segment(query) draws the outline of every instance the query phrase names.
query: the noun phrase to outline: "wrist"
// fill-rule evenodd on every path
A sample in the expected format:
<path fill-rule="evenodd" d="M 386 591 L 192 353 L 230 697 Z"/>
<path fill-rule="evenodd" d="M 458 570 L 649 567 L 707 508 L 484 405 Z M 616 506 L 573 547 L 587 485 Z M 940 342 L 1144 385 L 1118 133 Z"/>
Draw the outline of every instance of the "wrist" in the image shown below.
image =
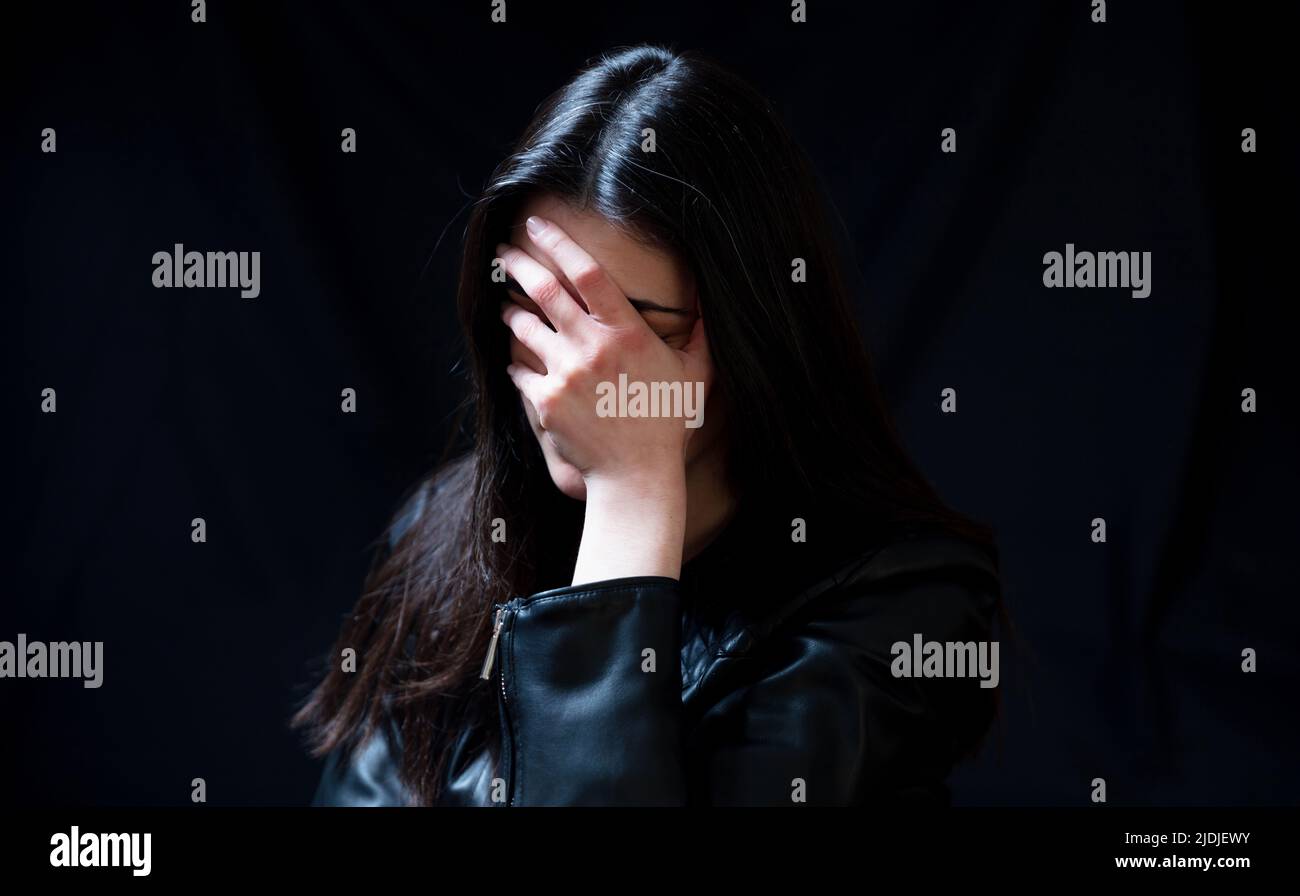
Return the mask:
<path fill-rule="evenodd" d="M 605 478 L 597 477 L 588 480 L 583 532 L 573 584 L 632 576 L 652 575 L 676 579 L 680 577 L 685 531 L 686 507 L 685 473 L 683 467 L 654 474 Z"/>
<path fill-rule="evenodd" d="M 644 511 L 659 506 L 685 505 L 686 483 L 684 462 L 667 460 L 665 462 L 615 474 L 595 474 L 587 477 L 585 481 L 588 506 L 603 505 L 641 507 Z"/>

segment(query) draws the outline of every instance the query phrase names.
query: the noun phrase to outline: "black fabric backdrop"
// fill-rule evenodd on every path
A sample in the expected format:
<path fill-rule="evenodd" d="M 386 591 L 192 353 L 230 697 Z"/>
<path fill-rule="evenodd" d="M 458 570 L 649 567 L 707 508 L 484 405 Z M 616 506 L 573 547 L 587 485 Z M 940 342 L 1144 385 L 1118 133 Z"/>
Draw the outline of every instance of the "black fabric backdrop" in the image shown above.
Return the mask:
<path fill-rule="evenodd" d="M 704 50 L 741 71 L 772 98 L 811 154 L 842 219 L 867 336 L 908 444 L 949 501 L 998 528 L 1008 601 L 1026 647 L 1003 655 L 1004 720 L 992 749 L 953 778 L 958 803 L 1087 804 L 1093 777 L 1105 777 L 1110 804 L 1299 803 L 1295 573 L 1297 423 L 1291 327 L 1296 99 L 1279 23 L 1262 6 L 1111 3 L 1105 25 L 1090 22 L 1090 4 L 811 4 L 807 25 L 793 25 L 784 2 L 717 5 L 661 2 L 593 7 L 511 0 L 505 26 L 489 22 L 490 5 L 209 4 L 206 24 L 192 24 L 188 3 L 6 9 L 3 153 L 7 445 L 13 452 L 0 639 L 104 640 L 105 686 L 93 691 L 69 681 L 2 681 L 5 801 L 23 804 L 188 804 L 191 778 L 204 777 L 210 804 L 299 804 L 309 799 L 319 771 L 285 721 L 357 594 L 373 543 L 404 490 L 437 460 L 460 389 L 452 296 L 463 209 L 542 99 L 592 53 L 648 39 Z M 152 254 L 180 242 L 193 249 L 261 251 L 262 294 L 152 288 Z M 1152 251 L 1152 293 L 1042 287 L 1042 256 L 1070 242 L 1082 250 Z M 340 414 L 340 389 L 358 391 L 359 413 Z M 190 519 L 207 519 L 209 543 L 191 544 Z M 40 391 L 58 389 L 58 413 L 40 414 Z M 958 390 L 958 414 L 939 413 L 944 387 Z M 341 128 L 356 128 L 358 152 L 340 153 Z M 957 129 L 958 153 L 938 151 L 944 127 Z M 1259 152 L 1240 152 L 1242 128 L 1258 131 Z M 1240 391 L 1257 389 L 1258 413 L 1242 414 Z M 1108 543 L 1091 542 L 1092 518 L 1108 520 Z M 39 151 L 44 127 L 57 129 L 57 154 Z M 1239 669 L 1245 647 L 1259 651 L 1257 673 Z"/>

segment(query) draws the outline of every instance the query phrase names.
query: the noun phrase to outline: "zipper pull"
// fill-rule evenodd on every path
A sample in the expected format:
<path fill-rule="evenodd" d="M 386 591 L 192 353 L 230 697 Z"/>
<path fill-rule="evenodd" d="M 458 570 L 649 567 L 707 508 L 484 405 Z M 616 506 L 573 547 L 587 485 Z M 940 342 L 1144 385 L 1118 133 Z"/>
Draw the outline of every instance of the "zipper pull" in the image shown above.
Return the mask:
<path fill-rule="evenodd" d="M 489 646 L 480 677 L 485 680 L 490 679 L 492 667 L 496 652 L 498 642 L 503 623 L 505 609 L 502 607 L 497 609 L 493 631 Z"/>

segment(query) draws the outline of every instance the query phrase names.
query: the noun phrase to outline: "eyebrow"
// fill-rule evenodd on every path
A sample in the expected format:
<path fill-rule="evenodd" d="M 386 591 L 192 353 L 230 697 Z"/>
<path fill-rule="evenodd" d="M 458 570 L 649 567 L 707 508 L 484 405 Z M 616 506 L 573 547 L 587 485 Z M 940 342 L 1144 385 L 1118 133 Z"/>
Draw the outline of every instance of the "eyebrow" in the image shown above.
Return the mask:
<path fill-rule="evenodd" d="M 646 311 L 664 313 L 682 316 L 689 316 L 692 312 L 687 309 L 670 307 L 651 300 L 632 297 L 627 297 L 630 304 L 639 311 Z M 513 277 L 508 277 L 505 284 L 507 288 L 525 296 L 529 295 Z"/>

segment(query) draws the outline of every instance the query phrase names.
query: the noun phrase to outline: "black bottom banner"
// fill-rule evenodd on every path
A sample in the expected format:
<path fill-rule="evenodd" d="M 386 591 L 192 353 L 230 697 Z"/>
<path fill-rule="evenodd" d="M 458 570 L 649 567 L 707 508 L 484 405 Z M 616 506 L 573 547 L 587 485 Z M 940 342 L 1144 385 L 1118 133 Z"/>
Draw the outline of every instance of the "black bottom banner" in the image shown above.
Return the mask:
<path fill-rule="evenodd" d="M 433 886 L 459 881 L 461 872 L 481 875 L 494 886 L 516 875 L 546 879 L 609 863 L 627 866 L 648 877 L 687 865 L 708 864 L 724 874 L 775 864 L 818 869 L 819 873 L 950 872 L 992 883 L 1044 876 L 1130 876 L 1174 882 L 1195 876 L 1226 882 L 1238 874 L 1285 872 L 1294 866 L 1298 809 L 957 809 L 932 813 L 906 812 L 891 814 L 847 810 L 674 812 L 661 809 L 528 809 L 500 812 L 464 810 L 215 808 L 141 809 L 10 809 L 0 851 L 5 880 L 78 876 L 86 883 L 102 878 L 187 884 L 270 882 L 310 883 L 375 882 L 413 875 Z"/>

